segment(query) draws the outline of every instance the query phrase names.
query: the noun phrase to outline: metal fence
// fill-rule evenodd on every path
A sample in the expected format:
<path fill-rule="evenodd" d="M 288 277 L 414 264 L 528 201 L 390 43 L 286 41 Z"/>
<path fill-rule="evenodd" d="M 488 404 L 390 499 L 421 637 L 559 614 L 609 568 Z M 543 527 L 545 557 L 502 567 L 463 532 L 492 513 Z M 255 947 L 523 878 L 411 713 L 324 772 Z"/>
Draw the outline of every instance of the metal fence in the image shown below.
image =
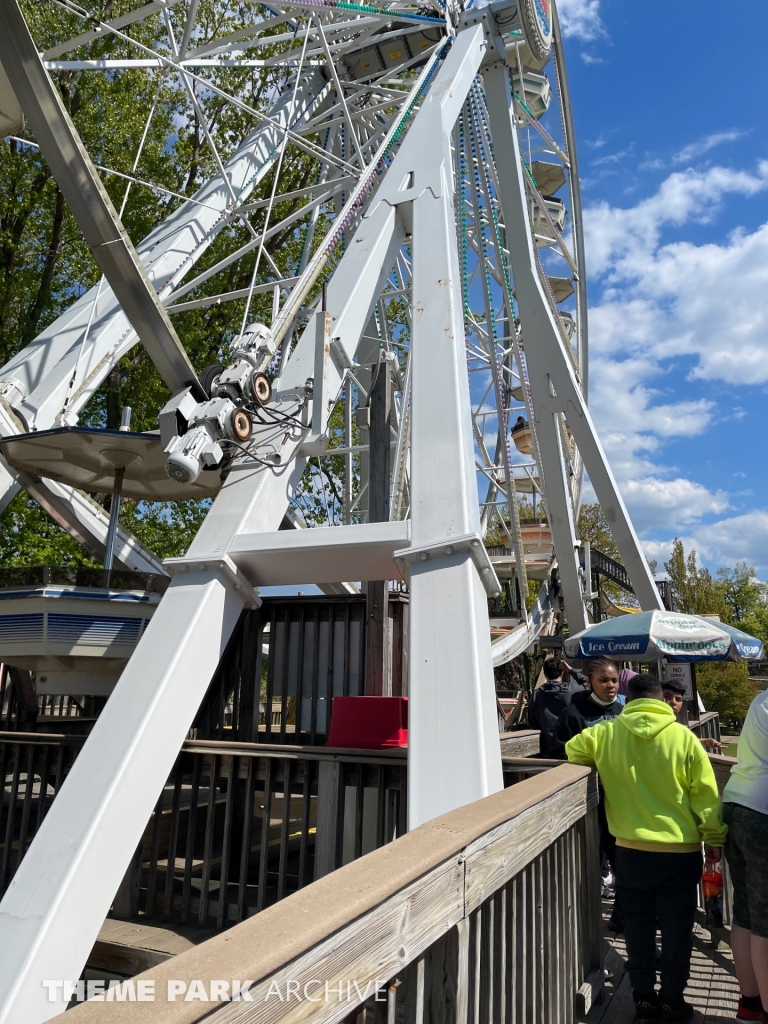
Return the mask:
<path fill-rule="evenodd" d="M 406 831 L 406 752 L 328 752 L 323 748 L 314 749 L 219 742 L 194 741 L 186 743 L 166 784 L 132 862 L 115 898 L 113 916 L 130 920 L 138 914 L 221 928 L 253 915 L 332 870 L 389 842 Z"/>
<path fill-rule="evenodd" d="M 0 896 L 5 891 L 69 771 L 84 741 L 84 737 L 17 732 L 0 733 L 0 779 L 3 783 L 2 802 L 0 809 L 0 836 L 3 840 L 0 855 Z"/>

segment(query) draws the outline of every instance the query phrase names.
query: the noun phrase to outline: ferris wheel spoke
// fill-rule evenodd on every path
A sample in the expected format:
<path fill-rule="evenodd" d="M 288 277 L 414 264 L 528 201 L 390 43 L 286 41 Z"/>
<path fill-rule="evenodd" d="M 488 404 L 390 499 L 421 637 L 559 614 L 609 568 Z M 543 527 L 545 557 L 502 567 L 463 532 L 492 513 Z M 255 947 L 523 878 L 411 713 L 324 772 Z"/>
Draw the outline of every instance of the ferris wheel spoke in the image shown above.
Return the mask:
<path fill-rule="evenodd" d="M 178 287 L 169 295 L 163 298 L 165 302 L 173 302 L 206 282 L 219 273 L 225 270 L 245 256 L 264 241 L 282 233 L 286 228 L 304 219 L 311 210 L 319 207 L 335 193 L 329 191 L 271 226 L 265 231 L 255 233 L 251 240 L 234 251 L 228 254 L 211 267 L 200 273 L 187 283 Z"/>
<path fill-rule="evenodd" d="M 322 24 L 317 16 L 313 16 L 319 33 L 327 60 L 327 65 L 331 74 L 337 96 L 344 113 L 344 120 L 355 148 L 361 171 L 365 166 L 365 161 L 358 137 L 355 125 L 352 121 L 343 88 L 339 78 L 334 59 L 328 47 Z"/>
<path fill-rule="evenodd" d="M 180 2 L 180 0 L 163 0 L 159 2 L 151 0 L 142 7 L 110 20 L 106 23 L 109 27 L 117 29 L 126 27 L 151 15 L 159 13 L 165 8 L 171 7 Z M 99 26 L 48 49 L 42 54 L 43 60 L 50 60 L 99 38 L 103 29 Z M 69 13 L 79 13 L 66 6 Z"/>
<path fill-rule="evenodd" d="M 355 167 L 330 153 L 325 152 L 321 147 L 293 132 L 291 128 L 282 126 L 250 104 L 218 87 L 215 83 L 179 65 L 177 61 L 153 50 L 139 41 L 121 32 L 116 28 L 105 22 L 99 22 L 100 27 L 121 39 L 131 46 L 153 55 L 166 67 L 176 71 L 187 79 L 200 84 L 215 94 L 226 100 L 264 124 L 269 124 L 289 136 L 293 142 L 309 154 L 333 163 L 349 172 L 359 173 Z M 81 18 L 86 14 L 80 14 Z"/>

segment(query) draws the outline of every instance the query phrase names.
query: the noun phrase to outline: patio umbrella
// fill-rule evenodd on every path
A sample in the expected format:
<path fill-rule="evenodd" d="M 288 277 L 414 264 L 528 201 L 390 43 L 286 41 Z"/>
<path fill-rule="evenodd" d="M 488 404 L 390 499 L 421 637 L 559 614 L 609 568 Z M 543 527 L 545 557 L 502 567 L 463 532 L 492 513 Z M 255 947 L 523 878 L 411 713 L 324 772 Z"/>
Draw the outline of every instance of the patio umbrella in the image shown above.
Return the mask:
<path fill-rule="evenodd" d="M 563 648 L 566 658 L 589 658 L 606 657 L 619 661 L 626 660 L 648 662 L 663 658 L 675 662 L 700 662 L 747 659 L 758 660 L 763 657 L 763 646 L 760 640 L 726 623 L 694 615 L 665 611 L 653 610 L 619 616 L 594 625 L 564 641 Z"/>

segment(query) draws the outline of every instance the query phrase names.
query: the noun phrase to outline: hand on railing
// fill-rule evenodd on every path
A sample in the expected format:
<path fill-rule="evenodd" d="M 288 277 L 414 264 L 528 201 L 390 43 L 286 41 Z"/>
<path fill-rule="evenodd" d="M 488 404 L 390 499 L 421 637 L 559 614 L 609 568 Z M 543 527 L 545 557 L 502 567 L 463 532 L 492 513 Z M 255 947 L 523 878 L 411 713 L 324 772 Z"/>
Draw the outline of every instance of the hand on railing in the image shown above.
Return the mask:
<path fill-rule="evenodd" d="M 705 749 L 715 752 L 717 752 L 723 749 L 723 744 L 718 739 L 705 737 L 700 739 L 700 742 Z"/>

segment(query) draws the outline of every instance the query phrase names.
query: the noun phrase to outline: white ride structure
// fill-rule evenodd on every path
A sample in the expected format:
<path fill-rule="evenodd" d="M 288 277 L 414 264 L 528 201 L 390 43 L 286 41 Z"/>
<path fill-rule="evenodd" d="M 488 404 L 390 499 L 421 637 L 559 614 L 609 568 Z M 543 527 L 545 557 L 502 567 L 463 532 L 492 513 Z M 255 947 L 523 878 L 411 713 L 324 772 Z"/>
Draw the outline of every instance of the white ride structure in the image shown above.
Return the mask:
<path fill-rule="evenodd" d="M 525 545 L 518 514 L 518 493 L 535 495 L 545 506 L 570 631 L 586 627 L 585 588 L 575 528 L 585 468 L 605 513 L 642 608 L 662 607 L 658 593 L 595 431 L 587 406 L 586 288 L 575 146 L 557 13 L 550 0 L 499 0 L 483 6 L 449 3 L 361 5 L 333 0 L 283 0 L 254 8 L 253 22 L 211 37 L 198 17 L 199 1 L 155 0 L 102 24 L 70 0 L 59 3 L 85 30 L 39 54 L 15 0 L 0 6 L 0 60 L 37 143 L 105 276 L 0 372 L 0 427 L 7 436 L 71 426 L 113 367 L 138 342 L 145 347 L 173 395 L 158 417 L 168 476 L 182 484 L 211 473 L 218 496 L 185 557 L 163 563 L 118 529 L 114 557 L 126 569 L 170 573 L 173 579 L 0 905 L 0 1022 L 42 1022 L 64 1007 L 48 1001 L 39 979 L 77 978 L 238 617 L 259 584 L 407 579 L 410 593 L 409 826 L 502 788 L 492 665 L 526 649 L 542 626 L 549 588 L 501 652 L 491 650 L 487 599 L 500 587 L 483 542 L 491 523 L 509 535 L 519 593 L 527 595 Z M 47 72 L 64 69 L 114 74 L 136 67 L 179 77 L 194 107 L 203 88 L 251 116 L 255 128 L 228 157 L 208 138 L 218 172 L 134 249 Z M 90 551 L 104 553 L 108 517 L 76 486 L 2 465 L 3 504 L 24 486 Z M 333 454 L 345 459 L 343 523 L 326 529 L 278 531 L 310 459 Z M 235 302 L 227 359 L 199 379 L 170 320 L 179 310 Z M 267 114 L 217 84 L 217 70 L 234 64 L 282 69 L 282 90 Z M 287 274 L 267 243 L 291 224 L 304 232 L 301 262 Z M 256 251 L 250 287 L 217 294 L 216 275 Z M 294 150 L 316 161 L 316 180 L 297 194 L 282 184 Z M 274 315 L 268 327 L 248 323 L 252 296 L 274 293 Z M 121 42 L 119 57 L 89 61 L 88 44 L 106 33 Z M 232 247 L 211 267 L 194 268 L 223 230 Z M 343 394 L 345 443 L 334 449 L 328 421 Z M 125 28 L 152 19 L 159 27 L 151 47 Z M 522 460 L 509 429 L 519 413 L 528 421 Z M 285 198 L 303 200 L 297 211 L 273 218 Z M 268 197 L 250 199 L 271 175 Z"/>

